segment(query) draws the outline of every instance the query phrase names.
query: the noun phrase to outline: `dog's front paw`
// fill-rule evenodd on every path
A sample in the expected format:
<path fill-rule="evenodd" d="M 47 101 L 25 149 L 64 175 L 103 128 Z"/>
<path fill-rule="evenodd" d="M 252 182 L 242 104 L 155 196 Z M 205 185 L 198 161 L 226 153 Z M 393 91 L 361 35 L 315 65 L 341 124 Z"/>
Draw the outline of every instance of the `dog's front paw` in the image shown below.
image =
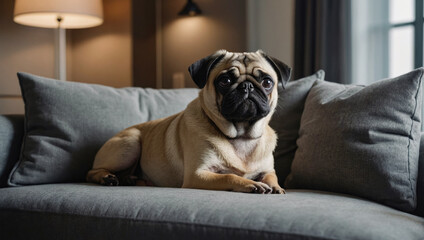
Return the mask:
<path fill-rule="evenodd" d="M 272 193 L 272 188 L 267 185 L 267 184 L 260 182 L 255 182 L 251 185 L 253 186 L 250 186 L 251 190 L 250 192 L 252 193 L 267 194 Z"/>
<path fill-rule="evenodd" d="M 119 185 L 119 181 L 117 177 L 118 176 L 116 176 L 112 174 L 110 174 L 106 175 L 106 176 L 102 178 L 102 180 L 101 184 L 107 186 L 117 186 Z"/>
<path fill-rule="evenodd" d="M 260 182 L 252 181 L 250 181 L 244 185 L 237 187 L 231 190 L 237 192 L 254 193 L 267 194 L 272 192 L 272 190 L 267 184 Z"/>
<path fill-rule="evenodd" d="M 271 186 L 272 190 L 272 193 L 275 194 L 286 194 L 285 190 L 279 186 L 278 185 L 276 186 Z"/>

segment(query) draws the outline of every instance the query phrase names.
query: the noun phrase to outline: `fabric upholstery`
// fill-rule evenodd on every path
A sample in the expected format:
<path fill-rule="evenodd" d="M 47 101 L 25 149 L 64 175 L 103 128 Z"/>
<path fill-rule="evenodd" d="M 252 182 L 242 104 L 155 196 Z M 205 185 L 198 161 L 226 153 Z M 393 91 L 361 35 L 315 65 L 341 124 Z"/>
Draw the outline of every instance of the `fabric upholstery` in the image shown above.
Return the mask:
<path fill-rule="evenodd" d="M 417 208 L 415 214 L 424 217 L 424 133 L 421 133 L 420 148 L 420 154 L 418 166 L 418 170 L 417 191 Z"/>
<path fill-rule="evenodd" d="M 24 132 L 24 117 L 21 115 L 0 115 L 0 187 L 4 187 L 7 186 L 7 180 L 10 172 L 18 160 L 21 147 L 22 140 Z"/>
<path fill-rule="evenodd" d="M 304 111 L 302 116 L 297 149 L 290 173 L 285 185 L 290 188 L 306 188 L 346 193 L 374 200 L 405 211 L 413 211 L 417 204 L 416 189 L 420 140 L 422 97 L 421 85 L 423 68 L 421 68 L 396 78 L 379 81 L 366 87 L 317 81 L 312 88 L 307 98 Z"/>
<path fill-rule="evenodd" d="M 142 122 L 167 116 L 183 110 L 189 102 L 197 96 L 199 90 L 193 89 L 167 90 L 159 90 L 135 88 L 127 88 L 119 89 L 98 85 L 73 82 L 64 82 L 23 73 L 18 74 L 25 106 L 25 134 L 19 163 L 15 167 L 9 178 L 9 184 L 13 186 L 20 185 L 85 181 L 85 175 L 91 167 L 96 153 L 105 141 L 123 129 Z"/>
<path fill-rule="evenodd" d="M 278 137 L 277 144 L 274 154 L 275 169 L 281 186 L 283 186 L 285 179 L 289 173 L 291 164 L 293 160 L 295 152 L 297 148 L 296 142 L 300 125 L 300 122 L 303 111 L 306 98 L 312 85 L 319 79 L 324 81 L 325 74 L 324 70 L 320 70 L 313 75 L 297 80 L 291 81 L 286 84 L 285 89 L 280 88 L 278 104 L 275 112 L 271 120 L 270 125 L 276 132 Z"/>
<path fill-rule="evenodd" d="M 85 184 L 52 184 L 0 189 L 0 236 L 4 239 L 23 239 L 29 236 L 33 239 L 205 239 L 384 239 L 422 239 L 424 228 L 424 219 L 375 203 L 345 195 L 315 191 L 291 190 L 285 195 L 267 195 L 201 190 L 146 187 L 107 187 Z"/>

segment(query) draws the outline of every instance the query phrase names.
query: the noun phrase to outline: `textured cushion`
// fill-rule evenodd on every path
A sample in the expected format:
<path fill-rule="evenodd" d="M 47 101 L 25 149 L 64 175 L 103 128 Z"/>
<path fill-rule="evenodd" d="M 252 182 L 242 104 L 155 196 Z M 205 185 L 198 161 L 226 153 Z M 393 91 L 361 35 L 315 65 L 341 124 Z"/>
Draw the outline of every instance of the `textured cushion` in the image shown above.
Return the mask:
<path fill-rule="evenodd" d="M 21 185 L 84 181 L 86 173 L 91 167 L 96 153 L 103 143 L 115 134 L 125 128 L 138 123 L 166 116 L 183 110 L 189 102 L 197 96 L 199 90 L 193 89 L 169 90 L 160 90 L 133 88 L 117 89 L 98 85 L 59 81 L 22 73 L 18 74 L 25 106 L 25 134 L 20 159 L 11 174 L 9 180 L 9 185 Z"/>
<path fill-rule="evenodd" d="M 419 167 L 419 171 L 417 185 L 417 208 L 415 214 L 424 217 L 424 133 L 421 133 L 420 148 L 420 154 L 418 166 Z"/>
<path fill-rule="evenodd" d="M 325 75 L 324 70 L 319 70 L 318 72 L 310 76 L 297 80 L 289 82 L 284 89 L 280 89 L 278 104 L 275 112 L 271 120 L 270 125 L 278 135 L 277 146 L 274 153 L 275 165 L 276 173 L 277 173 L 280 184 L 283 185 L 285 179 L 289 173 L 291 164 L 293 160 L 295 152 L 297 148 L 296 142 L 300 125 L 301 116 L 303 112 L 305 101 L 310 89 L 317 79 L 323 80 Z"/>
<path fill-rule="evenodd" d="M 107 187 L 84 184 L 53 184 L 0 189 L 0 236 L 4 239 L 184 239 L 339 239 L 422 239 L 424 231 L 424 219 L 375 203 L 344 195 L 316 191 L 288 190 L 287 195 L 265 195 L 188 189 L 143 187 Z"/>
<path fill-rule="evenodd" d="M 396 78 L 379 81 L 366 87 L 317 81 L 312 88 L 306 100 L 304 112 L 302 116 L 297 149 L 290 173 L 285 185 L 290 188 L 307 188 L 346 193 L 371 199 L 405 211 L 413 211 L 416 206 L 416 185 L 417 181 L 420 138 L 422 98 L 421 85 L 423 69 L 421 68 Z"/>
<path fill-rule="evenodd" d="M 0 115 L 0 187 L 3 187 L 7 186 L 7 180 L 11 170 L 18 160 L 23 136 L 24 132 L 24 119 L 22 115 Z"/>

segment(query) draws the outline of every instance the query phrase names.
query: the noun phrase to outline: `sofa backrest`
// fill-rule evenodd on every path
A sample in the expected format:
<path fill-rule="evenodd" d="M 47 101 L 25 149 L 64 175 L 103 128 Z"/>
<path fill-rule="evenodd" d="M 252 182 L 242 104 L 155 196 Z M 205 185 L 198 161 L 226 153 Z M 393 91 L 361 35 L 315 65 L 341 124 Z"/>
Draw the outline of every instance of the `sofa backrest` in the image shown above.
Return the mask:
<path fill-rule="evenodd" d="M 24 115 L 0 115 L 0 187 L 6 187 L 7 183 L 8 176 L 16 162 L 18 161 L 24 132 Z"/>
<path fill-rule="evenodd" d="M 417 208 L 415 214 L 424 217 L 424 133 L 421 133 L 419 162 L 418 165 L 418 169 L 417 189 Z"/>

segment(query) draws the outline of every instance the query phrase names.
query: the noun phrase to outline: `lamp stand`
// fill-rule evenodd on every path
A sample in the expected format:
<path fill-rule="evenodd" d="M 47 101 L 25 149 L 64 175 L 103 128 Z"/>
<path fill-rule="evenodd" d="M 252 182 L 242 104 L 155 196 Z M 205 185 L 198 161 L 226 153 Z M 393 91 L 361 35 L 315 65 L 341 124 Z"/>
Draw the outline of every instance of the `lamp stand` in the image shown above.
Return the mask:
<path fill-rule="evenodd" d="M 60 24 L 61 24 L 62 19 L 59 15 L 59 17 L 57 17 L 58 26 L 56 30 L 55 49 L 55 67 L 56 71 L 55 75 L 59 80 L 66 81 L 66 29 L 62 28 Z"/>

